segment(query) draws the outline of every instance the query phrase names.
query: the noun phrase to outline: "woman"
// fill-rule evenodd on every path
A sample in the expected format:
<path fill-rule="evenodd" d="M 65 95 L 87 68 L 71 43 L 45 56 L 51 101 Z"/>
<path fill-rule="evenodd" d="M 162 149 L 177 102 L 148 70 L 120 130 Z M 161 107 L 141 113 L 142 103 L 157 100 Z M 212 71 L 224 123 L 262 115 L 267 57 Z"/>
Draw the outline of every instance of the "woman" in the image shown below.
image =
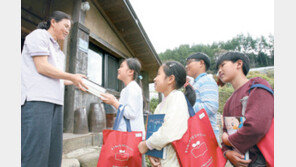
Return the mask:
<path fill-rule="evenodd" d="M 68 85 L 73 84 L 82 90 L 87 87 L 82 83 L 82 78 L 86 77 L 81 74 L 71 74 L 64 71 L 64 62 L 65 56 L 61 50 L 57 40 L 64 40 L 69 33 L 71 25 L 70 16 L 60 11 L 55 11 L 47 21 L 39 23 L 38 28 L 26 36 L 22 53 L 21 92 L 21 161 L 22 167 L 38 167 L 42 166 L 57 167 L 61 166 L 62 154 L 63 117 L 62 108 L 64 97 L 64 84 Z"/>

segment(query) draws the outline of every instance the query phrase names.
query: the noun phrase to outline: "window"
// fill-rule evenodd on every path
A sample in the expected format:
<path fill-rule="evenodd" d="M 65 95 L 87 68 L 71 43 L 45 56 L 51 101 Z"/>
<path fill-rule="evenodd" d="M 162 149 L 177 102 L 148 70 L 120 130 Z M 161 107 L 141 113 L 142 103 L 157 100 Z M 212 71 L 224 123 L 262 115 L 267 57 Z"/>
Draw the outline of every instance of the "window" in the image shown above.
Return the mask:
<path fill-rule="evenodd" d="M 88 58 L 87 75 L 88 73 L 87 77 L 94 82 L 100 85 L 104 84 L 103 83 L 103 76 L 102 78 L 103 70 L 103 53 L 96 48 L 92 45 L 89 46 L 88 54 Z"/>
<path fill-rule="evenodd" d="M 96 45 L 91 42 L 89 44 L 88 56 L 87 77 L 94 82 L 106 88 L 108 88 L 116 91 L 120 91 L 122 84 L 117 78 L 117 71 L 119 67 L 119 59 L 101 49 Z"/>
<path fill-rule="evenodd" d="M 119 65 L 119 60 L 115 57 L 111 56 L 111 55 L 106 53 L 105 56 L 105 60 L 106 64 L 105 68 L 106 72 L 105 87 L 108 88 L 118 91 L 119 91 L 119 80 L 117 78 L 118 71 Z"/>

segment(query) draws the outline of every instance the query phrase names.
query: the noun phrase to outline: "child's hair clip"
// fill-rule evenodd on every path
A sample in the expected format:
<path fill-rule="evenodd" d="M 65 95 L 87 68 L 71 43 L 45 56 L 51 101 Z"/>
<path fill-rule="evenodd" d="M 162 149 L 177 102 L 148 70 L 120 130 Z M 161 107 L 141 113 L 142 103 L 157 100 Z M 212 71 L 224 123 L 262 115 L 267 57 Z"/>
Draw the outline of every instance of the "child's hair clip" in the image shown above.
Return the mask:
<path fill-rule="evenodd" d="M 138 77 L 141 81 L 143 78 L 140 74 Z"/>
<path fill-rule="evenodd" d="M 175 65 L 175 63 L 173 63 L 168 66 L 171 67 Z"/>

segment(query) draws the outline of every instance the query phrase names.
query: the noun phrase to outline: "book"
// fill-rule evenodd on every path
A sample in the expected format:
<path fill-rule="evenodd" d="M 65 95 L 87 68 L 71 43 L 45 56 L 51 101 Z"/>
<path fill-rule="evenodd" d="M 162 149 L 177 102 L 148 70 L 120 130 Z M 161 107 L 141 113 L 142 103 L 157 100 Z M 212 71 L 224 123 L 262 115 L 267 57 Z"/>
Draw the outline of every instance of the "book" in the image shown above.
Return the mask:
<path fill-rule="evenodd" d="M 87 91 L 92 94 L 98 97 L 103 98 L 101 95 L 101 93 L 105 93 L 106 91 L 107 90 L 96 83 L 88 79 L 84 78 L 82 78 L 83 83 L 88 87 Z"/>
<path fill-rule="evenodd" d="M 147 125 L 146 132 L 146 140 L 150 138 L 149 137 L 161 127 L 164 121 L 165 114 L 149 114 L 147 118 L 147 120 L 146 127 Z M 165 150 L 164 148 L 160 150 L 152 149 L 154 150 L 148 150 L 148 152 L 146 152 L 146 156 L 147 155 L 160 158 L 163 159 L 165 159 Z"/>
<path fill-rule="evenodd" d="M 236 116 L 233 116 L 229 117 L 224 117 L 225 126 L 227 130 L 227 132 L 230 136 L 231 135 L 237 132 L 237 130 L 243 126 L 243 122 L 245 118 L 243 117 Z"/>
<path fill-rule="evenodd" d="M 227 131 L 228 135 L 231 135 L 235 133 L 242 127 L 245 120 L 245 117 L 235 116 L 227 116 L 229 117 L 224 117 L 225 126 Z M 248 150 L 245 154 L 245 158 L 243 159 L 248 160 L 249 158 L 249 152 Z"/>

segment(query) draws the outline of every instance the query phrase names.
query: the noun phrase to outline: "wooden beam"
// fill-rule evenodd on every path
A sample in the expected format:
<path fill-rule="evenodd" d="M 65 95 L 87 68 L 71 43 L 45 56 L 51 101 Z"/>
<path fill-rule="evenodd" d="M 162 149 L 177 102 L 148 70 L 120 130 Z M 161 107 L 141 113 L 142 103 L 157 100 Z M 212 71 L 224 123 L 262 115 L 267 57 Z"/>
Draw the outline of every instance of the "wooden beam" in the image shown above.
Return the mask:
<path fill-rule="evenodd" d="M 90 33 L 90 41 L 96 43 L 94 44 L 98 44 L 101 48 L 115 56 L 119 58 L 128 58 L 128 56 L 126 55 L 104 40 L 96 35 L 92 33 Z"/>
<path fill-rule="evenodd" d="M 52 11 L 51 12 L 52 8 L 53 0 L 47 0 L 46 3 L 44 14 L 45 18 L 41 19 L 43 20 L 47 20 L 49 17 Z"/>
<path fill-rule="evenodd" d="M 106 20 L 108 24 L 115 33 L 120 40 L 130 53 L 134 58 L 135 56 L 135 55 L 131 48 L 128 45 L 124 39 L 121 34 L 114 25 L 113 23 L 102 8 L 98 2 L 98 0 L 91 0 L 91 1 L 97 9 L 101 14 L 105 20 Z M 108 1 L 107 3 L 111 3 L 110 4 L 112 3 Z"/>

